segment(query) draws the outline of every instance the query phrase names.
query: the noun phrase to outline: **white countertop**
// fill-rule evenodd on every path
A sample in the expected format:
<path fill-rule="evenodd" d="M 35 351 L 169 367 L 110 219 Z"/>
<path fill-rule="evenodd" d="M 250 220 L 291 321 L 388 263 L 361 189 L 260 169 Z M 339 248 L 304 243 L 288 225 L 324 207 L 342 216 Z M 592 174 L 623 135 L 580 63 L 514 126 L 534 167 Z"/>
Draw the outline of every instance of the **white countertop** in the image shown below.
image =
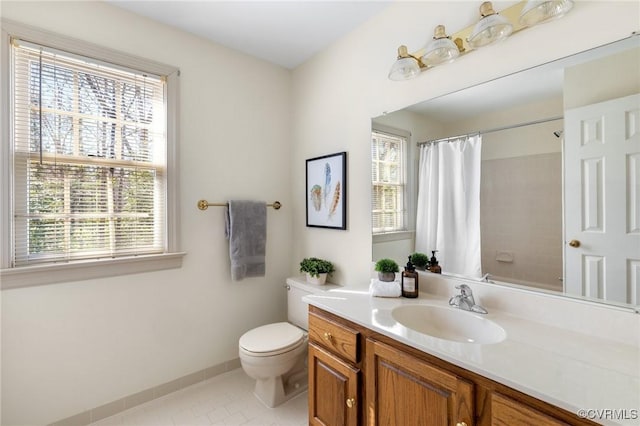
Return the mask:
<path fill-rule="evenodd" d="M 492 344 L 460 343 L 440 339 L 410 330 L 394 320 L 391 314 L 393 307 L 409 304 L 423 304 L 447 307 L 449 299 L 422 292 L 418 299 L 372 297 L 365 289 L 342 287 L 333 288 L 322 294 L 306 296 L 303 300 L 313 305 L 410 346 L 574 413 L 580 410 L 618 410 L 617 414 L 608 412 L 591 420 L 607 425 L 640 425 L 640 351 L 638 347 L 615 342 L 524 319 L 493 309 L 486 315 L 460 311 L 460 315 L 477 315 L 491 320 L 503 327 L 507 335 L 503 342 Z"/>

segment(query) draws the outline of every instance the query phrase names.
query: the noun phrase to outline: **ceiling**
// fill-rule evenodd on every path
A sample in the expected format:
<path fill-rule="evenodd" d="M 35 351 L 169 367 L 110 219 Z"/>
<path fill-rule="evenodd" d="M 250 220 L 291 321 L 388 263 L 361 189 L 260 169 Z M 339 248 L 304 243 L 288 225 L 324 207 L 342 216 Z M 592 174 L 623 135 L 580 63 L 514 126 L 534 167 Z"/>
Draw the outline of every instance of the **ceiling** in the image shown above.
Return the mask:
<path fill-rule="evenodd" d="M 392 0 L 363 1 L 329 1 L 325 0 L 305 1 L 243 1 L 235 0 L 219 1 L 215 0 L 185 1 L 135 1 L 106 0 L 113 5 L 218 43 L 224 46 L 290 69 L 295 68 L 388 6 Z"/>

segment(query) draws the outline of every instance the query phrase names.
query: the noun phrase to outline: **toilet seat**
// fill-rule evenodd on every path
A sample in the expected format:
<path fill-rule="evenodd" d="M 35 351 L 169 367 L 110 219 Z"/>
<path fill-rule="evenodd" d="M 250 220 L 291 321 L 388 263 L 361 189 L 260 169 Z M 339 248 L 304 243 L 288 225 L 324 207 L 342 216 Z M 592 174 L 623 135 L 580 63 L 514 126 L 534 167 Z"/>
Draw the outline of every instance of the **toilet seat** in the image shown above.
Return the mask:
<path fill-rule="evenodd" d="M 297 327 L 285 322 L 280 322 L 261 326 L 251 330 L 242 335 L 239 341 L 240 349 L 244 351 L 247 355 L 259 357 L 264 357 L 278 355 L 292 350 L 304 343 L 304 333 Z"/>

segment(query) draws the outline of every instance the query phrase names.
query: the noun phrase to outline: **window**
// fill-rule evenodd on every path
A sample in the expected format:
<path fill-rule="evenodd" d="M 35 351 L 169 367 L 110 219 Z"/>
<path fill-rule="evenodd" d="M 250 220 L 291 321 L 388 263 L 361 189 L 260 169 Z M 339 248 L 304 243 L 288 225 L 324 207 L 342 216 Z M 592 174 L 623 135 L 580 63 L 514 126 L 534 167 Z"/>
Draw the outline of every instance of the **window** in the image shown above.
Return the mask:
<path fill-rule="evenodd" d="M 406 217 L 406 148 L 408 136 L 400 135 L 374 130 L 372 136 L 372 230 L 373 234 L 380 233 L 403 231 L 407 230 Z"/>
<path fill-rule="evenodd" d="M 95 59 L 96 55 L 86 56 L 7 34 L 10 43 L 9 74 L 10 92 L 7 97 L 10 133 L 8 151 L 10 155 L 11 184 L 3 183 L 3 188 L 9 195 L 11 213 L 2 212 L 9 219 L 10 245 L 2 247 L 10 256 L 3 256 L 3 268 L 19 268 L 37 265 L 56 265 L 78 261 L 127 258 L 169 253 L 173 250 L 171 209 L 167 208 L 172 183 L 167 180 L 173 159 L 169 158 L 172 135 L 169 128 L 171 117 L 168 81 L 168 74 L 154 73 Z"/>

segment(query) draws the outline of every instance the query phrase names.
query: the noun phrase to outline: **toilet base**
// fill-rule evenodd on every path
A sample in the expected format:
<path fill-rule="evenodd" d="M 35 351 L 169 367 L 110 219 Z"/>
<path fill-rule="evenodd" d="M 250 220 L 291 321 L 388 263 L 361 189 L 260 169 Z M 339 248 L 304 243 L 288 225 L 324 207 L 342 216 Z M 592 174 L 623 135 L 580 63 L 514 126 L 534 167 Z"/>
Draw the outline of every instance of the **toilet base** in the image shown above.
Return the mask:
<path fill-rule="evenodd" d="M 271 409 L 287 401 L 308 389 L 308 374 L 307 369 L 302 369 L 285 375 L 267 379 L 263 379 L 257 380 L 254 390 L 254 395 L 265 405 Z"/>

